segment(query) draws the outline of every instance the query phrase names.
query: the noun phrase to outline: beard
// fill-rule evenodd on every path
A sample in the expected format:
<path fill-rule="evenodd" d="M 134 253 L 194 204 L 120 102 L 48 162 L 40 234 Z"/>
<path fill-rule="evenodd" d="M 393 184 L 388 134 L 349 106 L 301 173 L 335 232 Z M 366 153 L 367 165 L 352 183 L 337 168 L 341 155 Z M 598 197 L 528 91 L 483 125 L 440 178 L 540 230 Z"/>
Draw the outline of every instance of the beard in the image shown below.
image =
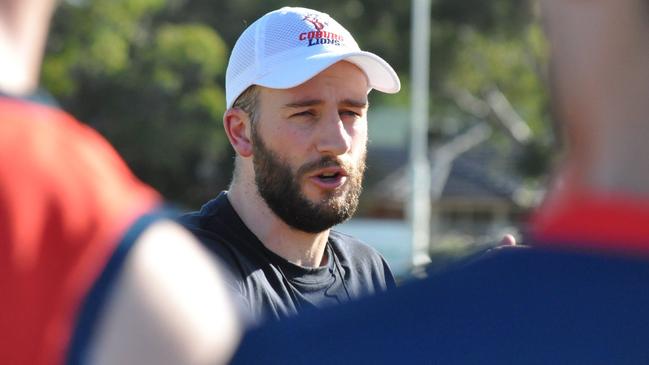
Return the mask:
<path fill-rule="evenodd" d="M 364 151 L 357 165 L 344 164 L 337 159 L 330 156 L 323 157 L 316 161 L 304 164 L 295 173 L 287 162 L 265 146 L 255 127 L 253 127 L 251 137 L 253 144 L 253 166 L 255 174 L 255 181 L 259 194 L 274 213 L 288 225 L 294 229 L 310 233 L 319 233 L 347 220 L 355 213 L 359 200 L 365 168 L 366 151 Z M 333 166 L 343 167 L 348 174 L 346 184 L 340 188 L 332 191 L 327 191 L 319 201 L 313 202 L 305 196 L 299 182 L 302 177 L 315 170 Z"/>

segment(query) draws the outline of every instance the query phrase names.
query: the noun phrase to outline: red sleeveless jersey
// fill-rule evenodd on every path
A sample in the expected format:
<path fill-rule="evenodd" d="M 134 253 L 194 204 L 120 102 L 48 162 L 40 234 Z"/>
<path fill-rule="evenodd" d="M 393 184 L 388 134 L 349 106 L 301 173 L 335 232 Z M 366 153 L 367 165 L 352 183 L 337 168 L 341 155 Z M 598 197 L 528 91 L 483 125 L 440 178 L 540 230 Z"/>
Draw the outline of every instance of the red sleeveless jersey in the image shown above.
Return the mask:
<path fill-rule="evenodd" d="M 60 364 L 64 362 L 76 324 L 78 312 L 85 298 L 132 224 L 159 203 L 157 192 L 136 179 L 115 151 L 98 133 L 56 108 L 0 96 L 0 355 L 0 364 Z"/>

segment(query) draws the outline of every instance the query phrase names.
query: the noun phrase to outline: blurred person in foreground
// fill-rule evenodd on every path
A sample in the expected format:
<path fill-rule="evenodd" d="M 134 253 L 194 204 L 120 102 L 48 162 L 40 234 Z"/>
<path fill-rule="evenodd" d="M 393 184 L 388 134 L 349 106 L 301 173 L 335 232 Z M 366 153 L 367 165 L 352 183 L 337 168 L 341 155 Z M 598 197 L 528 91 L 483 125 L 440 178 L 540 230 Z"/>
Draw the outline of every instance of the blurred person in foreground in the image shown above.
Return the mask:
<path fill-rule="evenodd" d="M 257 320 L 278 319 L 311 309 L 332 305 L 394 287 L 394 279 L 388 265 L 378 252 L 356 239 L 330 229 L 351 217 L 357 208 L 365 166 L 368 120 L 368 94 L 372 89 L 395 94 L 401 87 L 395 71 L 380 57 L 360 49 L 349 32 L 328 15 L 312 9 L 286 7 L 268 13 L 250 25 L 237 40 L 230 57 L 226 73 L 226 110 L 223 120 L 225 131 L 236 154 L 234 174 L 229 189 L 204 205 L 200 211 L 184 215 L 180 220 L 223 260 L 232 272 L 231 288 Z"/>
<path fill-rule="evenodd" d="M 38 96 L 38 77 L 49 21 L 57 3 L 53 0 L 0 0 L 0 294 L 0 364 L 61 364 L 65 363 L 132 364 L 211 364 L 227 362 L 239 337 L 238 319 L 213 257 L 182 228 L 164 217 L 158 193 L 136 179 L 110 145 L 93 130 Z"/>
<path fill-rule="evenodd" d="M 404 285 L 395 291 L 319 313 L 263 327 L 248 334 L 232 363 L 254 363 L 262 359 L 266 363 L 458 363 L 619 364 L 644 364 L 649 362 L 649 200 L 649 19 L 649 2 L 641 0 L 541 0 L 540 5 L 551 48 L 551 76 L 555 115 L 565 134 L 568 149 L 556 175 L 557 181 L 532 223 L 529 241 L 531 248 L 502 250 L 490 256 L 455 267 L 421 281 Z"/>

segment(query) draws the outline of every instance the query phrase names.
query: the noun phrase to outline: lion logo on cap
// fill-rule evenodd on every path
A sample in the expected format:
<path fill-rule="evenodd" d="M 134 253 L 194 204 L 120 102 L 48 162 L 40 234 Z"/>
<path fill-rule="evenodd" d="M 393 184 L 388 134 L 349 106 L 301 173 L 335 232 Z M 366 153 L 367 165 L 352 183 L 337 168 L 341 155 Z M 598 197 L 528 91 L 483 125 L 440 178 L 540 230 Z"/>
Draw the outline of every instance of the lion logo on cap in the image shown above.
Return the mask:
<path fill-rule="evenodd" d="M 309 14 L 304 17 L 303 20 L 310 22 L 315 28 L 317 31 L 321 31 L 325 27 L 326 23 L 324 23 L 319 19 L 318 15 L 313 14 Z"/>

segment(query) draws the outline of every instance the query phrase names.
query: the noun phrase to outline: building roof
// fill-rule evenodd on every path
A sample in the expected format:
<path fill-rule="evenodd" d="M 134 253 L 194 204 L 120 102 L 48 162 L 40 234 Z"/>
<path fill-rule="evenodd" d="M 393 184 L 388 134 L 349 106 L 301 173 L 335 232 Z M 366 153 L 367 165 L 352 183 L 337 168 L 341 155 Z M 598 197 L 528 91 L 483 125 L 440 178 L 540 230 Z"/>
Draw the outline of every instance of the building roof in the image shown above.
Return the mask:
<path fill-rule="evenodd" d="M 488 139 L 481 142 L 449 161 L 450 169 L 446 175 L 433 173 L 433 180 L 437 175 L 443 185 L 440 201 L 459 200 L 481 202 L 495 201 L 516 205 L 516 196 L 522 185 L 522 179 L 514 170 L 514 157 L 498 150 Z M 386 148 L 378 147 L 370 150 L 368 157 L 368 182 L 365 193 L 372 201 L 370 205 L 383 204 L 397 204 L 402 205 L 409 198 L 411 187 L 408 175 L 408 157 L 406 149 Z M 430 167 L 435 170 L 434 161 Z M 435 188 L 434 181 L 431 188 Z"/>

